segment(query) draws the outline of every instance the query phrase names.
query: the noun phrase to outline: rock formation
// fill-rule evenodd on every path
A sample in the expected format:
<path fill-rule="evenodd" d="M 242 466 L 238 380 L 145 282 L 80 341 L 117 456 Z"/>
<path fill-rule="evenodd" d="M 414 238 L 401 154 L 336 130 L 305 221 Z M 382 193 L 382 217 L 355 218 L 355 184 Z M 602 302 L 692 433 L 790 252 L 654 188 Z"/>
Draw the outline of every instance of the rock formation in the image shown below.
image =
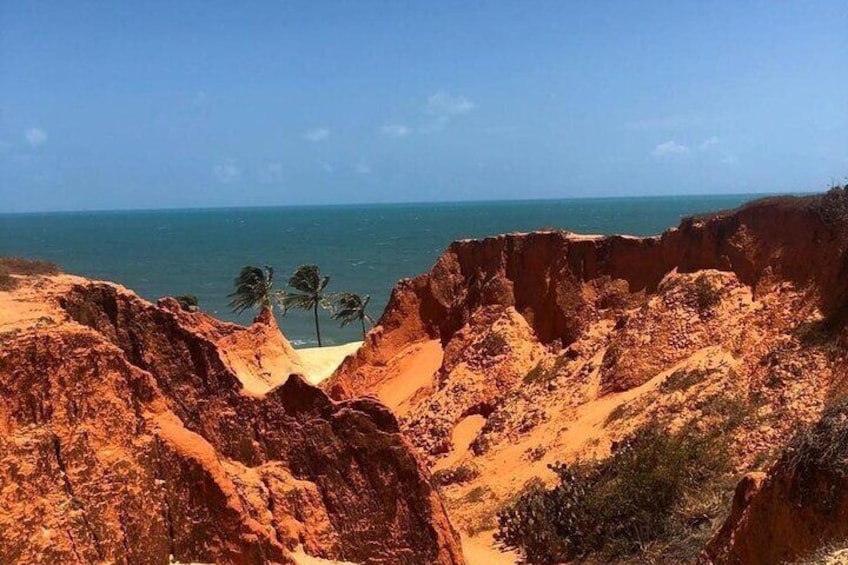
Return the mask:
<path fill-rule="evenodd" d="M 547 464 L 607 454 L 612 444 L 648 419 L 659 418 L 673 426 L 688 422 L 704 427 L 737 421 L 727 438 L 737 470 L 759 469 L 802 423 L 814 420 L 828 399 L 843 394 L 846 365 L 843 324 L 848 284 L 848 194 L 839 188 L 821 196 L 765 199 L 733 211 L 682 220 L 680 226 L 655 237 L 587 236 L 552 231 L 501 236 L 452 244 L 428 274 L 398 283 L 382 317 L 357 355 L 347 360 L 323 386 L 337 400 L 370 393 L 384 401 L 401 418 L 401 427 L 440 476 L 455 525 L 472 535 L 493 528 L 495 511 L 532 479 L 553 480 Z M 718 528 L 721 516 L 712 516 L 712 528 Z"/>
<path fill-rule="evenodd" d="M 827 553 L 844 548 L 848 537 L 848 412 L 848 399 L 842 397 L 826 407 L 822 416 L 815 424 L 802 428 L 768 473 L 749 473 L 738 484 L 729 516 L 701 554 L 699 563 L 703 565 L 739 565 L 749 563 L 790 563 L 816 554 L 815 563 L 841 563 L 845 558 L 830 560 Z"/>
<path fill-rule="evenodd" d="M 290 371 L 298 367 L 296 354 L 268 319 L 247 328 L 220 322 L 204 314 L 186 312 L 167 299 L 154 306 L 119 286 L 64 275 L 21 279 L 15 291 L 0 294 L 0 563 L 168 563 L 170 558 L 183 562 L 262 564 L 297 562 L 298 554 L 356 563 L 393 564 L 463 563 L 458 541 L 429 477 L 400 433 L 394 416 L 376 401 L 358 398 L 337 403 Z"/>

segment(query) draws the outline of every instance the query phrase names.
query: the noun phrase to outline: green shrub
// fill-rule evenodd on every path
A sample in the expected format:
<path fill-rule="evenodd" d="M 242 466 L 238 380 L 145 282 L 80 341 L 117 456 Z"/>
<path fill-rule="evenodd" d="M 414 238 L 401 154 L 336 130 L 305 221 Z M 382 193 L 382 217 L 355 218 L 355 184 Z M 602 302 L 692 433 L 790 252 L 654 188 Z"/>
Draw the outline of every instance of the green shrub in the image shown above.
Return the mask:
<path fill-rule="evenodd" d="M 706 275 L 702 274 L 694 280 L 694 293 L 695 301 L 700 312 L 706 312 L 720 302 L 721 296 L 720 291 L 714 287 Z"/>
<path fill-rule="evenodd" d="M 196 296 L 189 294 L 184 295 L 175 296 L 175 300 L 179 303 L 181 308 L 186 311 L 194 312 L 198 311 L 198 300 Z"/>
<path fill-rule="evenodd" d="M 690 515 L 692 495 L 715 483 L 729 468 L 727 452 L 717 436 L 700 433 L 688 428 L 672 433 L 653 421 L 617 446 L 607 460 L 550 466 L 558 478 L 558 484 L 550 490 L 538 484 L 532 485 L 498 515 L 497 540 L 505 547 L 518 550 L 530 563 L 551 564 L 599 553 L 611 558 L 632 554 L 654 542 L 678 535 L 681 529 L 692 529 L 703 517 Z"/>

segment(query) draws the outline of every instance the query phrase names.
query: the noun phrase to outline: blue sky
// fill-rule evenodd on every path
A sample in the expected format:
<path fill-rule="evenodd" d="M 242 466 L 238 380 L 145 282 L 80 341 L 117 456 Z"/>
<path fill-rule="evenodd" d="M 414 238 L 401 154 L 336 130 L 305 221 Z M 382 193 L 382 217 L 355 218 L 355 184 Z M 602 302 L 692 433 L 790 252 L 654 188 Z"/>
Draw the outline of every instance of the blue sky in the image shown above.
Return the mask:
<path fill-rule="evenodd" d="M 844 0 L 829 2 L 528 2 L 215 2 L 51 2 L 3 0 L 0 11 L 0 211 L 18 211 L 343 203 L 817 190 L 848 176 L 848 7 Z"/>

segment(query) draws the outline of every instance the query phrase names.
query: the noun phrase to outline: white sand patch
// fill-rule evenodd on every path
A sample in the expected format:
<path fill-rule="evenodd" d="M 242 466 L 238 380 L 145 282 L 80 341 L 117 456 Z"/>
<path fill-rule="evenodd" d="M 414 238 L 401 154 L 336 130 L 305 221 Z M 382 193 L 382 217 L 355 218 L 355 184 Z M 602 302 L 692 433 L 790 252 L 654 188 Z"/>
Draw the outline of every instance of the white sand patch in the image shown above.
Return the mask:
<path fill-rule="evenodd" d="M 346 357 L 355 353 L 363 343 L 358 341 L 336 346 L 305 348 L 296 350 L 301 362 L 305 377 L 310 384 L 317 385 L 331 375 L 339 366 Z"/>

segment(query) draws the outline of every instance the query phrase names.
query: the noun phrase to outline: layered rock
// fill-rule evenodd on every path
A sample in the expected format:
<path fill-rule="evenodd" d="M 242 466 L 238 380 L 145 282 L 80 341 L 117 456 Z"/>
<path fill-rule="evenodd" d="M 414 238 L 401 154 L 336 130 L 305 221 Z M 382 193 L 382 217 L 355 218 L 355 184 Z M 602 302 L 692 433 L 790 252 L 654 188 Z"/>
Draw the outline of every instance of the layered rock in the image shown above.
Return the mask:
<path fill-rule="evenodd" d="M 0 391 L 0 562 L 82 562 L 167 563 L 170 556 L 181 562 L 252 563 L 293 563 L 302 554 L 361 563 L 463 563 L 458 541 L 426 472 L 400 433 L 394 416 L 379 403 L 368 399 L 335 402 L 297 376 L 287 374 L 299 361 L 276 328 L 261 322 L 249 328 L 221 323 L 201 313 L 189 313 L 166 301 L 156 306 L 115 285 L 61 276 L 24 281 L 14 293 L 0 293 Z"/>
<path fill-rule="evenodd" d="M 674 426 L 691 420 L 704 427 L 744 420 L 726 440 L 738 470 L 755 468 L 791 435 L 798 423 L 815 419 L 828 397 L 840 394 L 846 368 L 842 327 L 848 277 L 848 195 L 841 189 L 817 197 L 765 199 L 731 212 L 683 220 L 680 226 L 655 237 L 585 236 L 555 231 L 507 235 L 452 244 L 429 273 L 397 284 L 384 314 L 355 358 L 348 359 L 324 386 L 335 399 L 373 393 L 401 415 L 401 427 L 435 469 L 451 482 L 444 490 L 456 525 L 472 534 L 494 526 L 494 511 L 532 479 L 553 480 L 548 463 L 607 454 L 612 444 L 649 419 L 658 418 Z M 389 395 L 405 382 L 404 395 Z"/>
<path fill-rule="evenodd" d="M 724 524 L 706 546 L 699 559 L 700 565 L 738 565 L 750 563 L 789 563 L 804 559 L 814 562 L 842 562 L 826 560 L 826 553 L 845 548 L 848 537 L 848 427 L 848 402 L 843 398 L 826 408 L 821 419 L 813 425 L 801 430 L 768 473 L 752 473 L 744 477 L 737 486 L 731 511 Z M 820 560 L 813 558 L 814 554 L 822 555 Z"/>

